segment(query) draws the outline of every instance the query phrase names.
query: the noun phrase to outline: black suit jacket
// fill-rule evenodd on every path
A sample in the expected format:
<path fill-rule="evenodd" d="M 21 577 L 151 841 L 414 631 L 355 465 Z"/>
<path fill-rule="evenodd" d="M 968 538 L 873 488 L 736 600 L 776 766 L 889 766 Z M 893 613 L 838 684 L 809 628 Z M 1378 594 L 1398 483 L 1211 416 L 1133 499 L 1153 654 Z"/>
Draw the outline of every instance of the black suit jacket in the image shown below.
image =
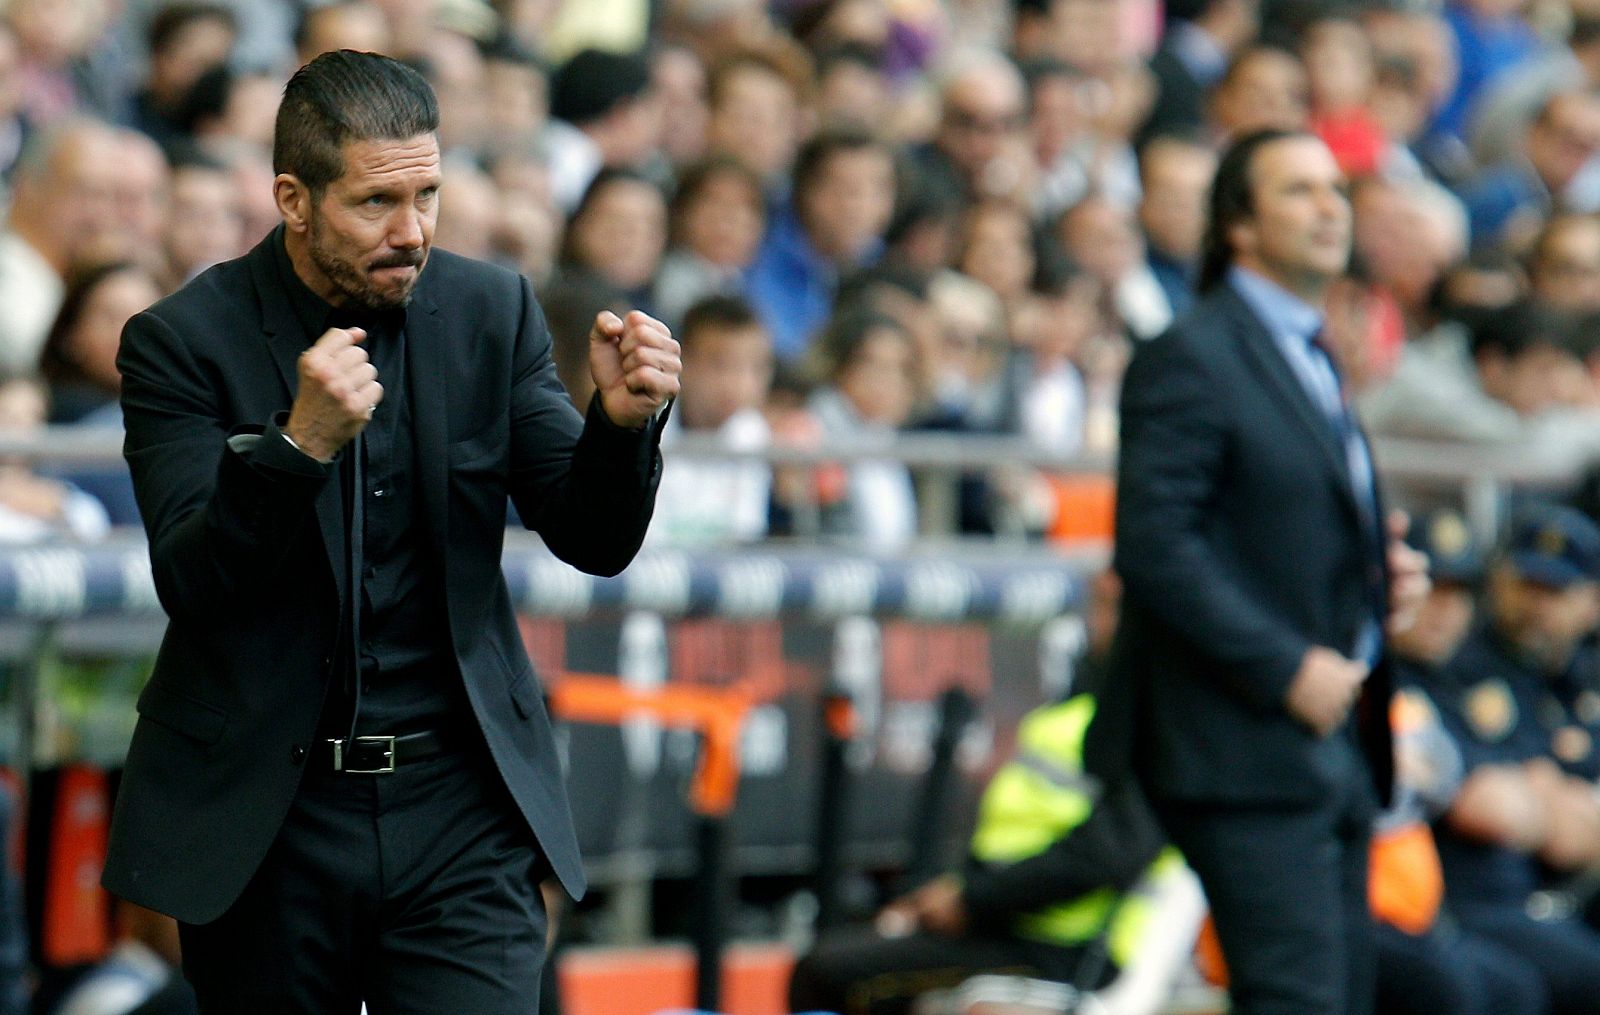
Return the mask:
<path fill-rule="evenodd" d="M 1380 797 L 1386 800 L 1392 772 L 1386 665 L 1376 667 L 1346 728 L 1323 740 L 1287 713 L 1284 697 L 1308 647 L 1321 644 L 1351 657 L 1361 625 L 1382 609 L 1382 562 L 1360 520 L 1343 448 L 1262 323 L 1230 285 L 1220 285 L 1167 333 L 1138 350 L 1123 388 L 1115 564 L 1125 583 L 1123 612 L 1100 714 L 1089 736 L 1089 765 L 1112 779 L 1135 764 L 1158 799 L 1308 804 L 1322 800 L 1359 765 L 1343 740 L 1355 734 Z"/>
<path fill-rule="evenodd" d="M 149 539 L 155 585 L 170 621 L 152 677 L 137 703 L 140 714 L 118 796 L 104 881 L 115 894 L 194 924 L 222 915 L 256 870 L 291 804 L 330 682 L 345 582 L 342 507 L 336 482 L 266 475 L 239 452 L 249 440 L 281 440 L 270 421 L 292 404 L 304 337 L 273 262 L 274 233 L 243 258 L 216 266 L 127 324 L 120 353 L 129 463 Z M 584 882 L 559 764 L 537 679 L 524 652 L 500 568 L 507 495 L 558 556 L 591 573 L 616 574 L 642 542 L 659 476 L 658 432 L 621 431 L 594 407 L 586 424 L 571 404 L 552 367 L 550 335 L 529 284 L 512 272 L 435 250 L 418 282 L 405 324 L 408 388 L 415 428 L 424 543 L 444 581 L 450 639 L 470 704 L 498 769 L 566 889 L 581 894 Z"/>

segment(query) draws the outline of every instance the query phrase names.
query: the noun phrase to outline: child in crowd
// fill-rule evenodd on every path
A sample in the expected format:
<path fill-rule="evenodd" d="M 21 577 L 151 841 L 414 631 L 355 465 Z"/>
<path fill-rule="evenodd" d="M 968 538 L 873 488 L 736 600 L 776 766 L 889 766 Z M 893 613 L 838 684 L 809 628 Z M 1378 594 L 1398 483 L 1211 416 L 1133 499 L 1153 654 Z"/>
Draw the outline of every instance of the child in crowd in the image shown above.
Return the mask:
<path fill-rule="evenodd" d="M 40 543 L 66 537 L 86 542 L 104 538 L 111 526 L 105 510 L 97 500 L 73 486 L 36 475 L 25 460 L 0 459 L 0 544 Z M 44 383 L 30 378 L 0 379 L 0 435 L 21 436 L 41 430 L 46 419 L 47 395 Z"/>
<path fill-rule="evenodd" d="M 841 310 L 821 336 L 820 349 L 828 382 L 813 394 L 808 404 L 828 438 L 857 442 L 889 439 L 907 420 L 913 408 L 917 380 L 912 336 L 900 322 L 882 313 L 859 307 Z M 860 542 L 873 552 L 894 552 L 903 549 L 917 533 L 917 507 L 909 469 L 897 460 L 868 460 L 855 461 L 848 469 L 847 494 L 839 510 L 824 515 L 824 529 Z"/>
<path fill-rule="evenodd" d="M 710 436 L 730 452 L 761 451 L 772 439 L 762 408 L 772 379 L 774 360 L 771 338 L 749 305 L 735 297 L 712 296 L 690 307 L 677 333 L 683 362 L 682 388 L 662 437 L 666 447 L 688 434 Z M 648 539 L 682 545 L 701 545 L 759 540 L 766 535 L 771 472 L 766 462 L 752 459 L 719 460 L 672 454 L 667 456 Z"/>

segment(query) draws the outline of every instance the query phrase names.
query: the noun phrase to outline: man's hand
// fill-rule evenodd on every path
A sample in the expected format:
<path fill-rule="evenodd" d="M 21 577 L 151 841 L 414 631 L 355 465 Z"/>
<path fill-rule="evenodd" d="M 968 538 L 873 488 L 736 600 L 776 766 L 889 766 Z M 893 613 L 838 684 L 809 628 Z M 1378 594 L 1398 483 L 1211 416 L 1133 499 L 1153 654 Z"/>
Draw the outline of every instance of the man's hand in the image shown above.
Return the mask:
<path fill-rule="evenodd" d="M 680 347 L 665 325 L 641 312 L 632 310 L 623 320 L 607 310 L 597 315 L 590 335 L 589 357 L 591 372 L 606 415 L 617 427 L 640 429 L 671 399 L 678 394 L 681 368 Z"/>
<path fill-rule="evenodd" d="M 915 911 L 919 927 L 926 931 L 947 936 L 957 936 L 965 931 L 967 924 L 967 915 L 960 884 L 953 876 L 944 875 L 925 885 L 912 894 L 909 900 Z"/>
<path fill-rule="evenodd" d="M 1314 646 L 1306 652 L 1287 693 L 1285 704 L 1290 714 L 1310 728 L 1319 736 L 1327 736 L 1344 721 L 1361 690 L 1369 671 L 1364 664 L 1351 661 L 1329 648 Z"/>
<path fill-rule="evenodd" d="M 1387 549 L 1387 563 L 1389 575 L 1389 614 L 1386 625 L 1390 634 L 1405 632 L 1414 623 L 1418 612 L 1431 589 L 1428 557 L 1406 544 L 1404 540 L 1410 521 L 1403 511 L 1390 512 L 1387 522 L 1389 541 Z"/>
<path fill-rule="evenodd" d="M 306 454 L 322 462 L 330 462 L 340 449 L 362 431 L 369 422 L 384 393 L 367 353 L 359 344 L 367 338 L 364 329 L 331 328 L 300 356 L 298 363 L 299 389 L 284 432 Z"/>

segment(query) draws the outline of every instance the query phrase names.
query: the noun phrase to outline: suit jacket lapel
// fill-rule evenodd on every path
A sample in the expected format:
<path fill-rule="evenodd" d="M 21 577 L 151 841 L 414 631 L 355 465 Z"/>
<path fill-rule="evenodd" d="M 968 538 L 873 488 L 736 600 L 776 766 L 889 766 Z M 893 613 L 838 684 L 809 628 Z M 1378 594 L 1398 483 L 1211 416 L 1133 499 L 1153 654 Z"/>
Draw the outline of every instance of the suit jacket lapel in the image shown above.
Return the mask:
<path fill-rule="evenodd" d="M 1271 335 L 1247 303 L 1229 288 L 1228 293 L 1232 301 L 1231 311 L 1239 322 L 1240 344 L 1247 361 L 1266 381 L 1266 386 L 1308 433 L 1337 477 L 1341 490 L 1354 508 L 1355 494 L 1350 475 L 1346 450 L 1340 443 L 1323 411 L 1314 403 Z"/>
<path fill-rule="evenodd" d="M 418 472 L 425 518 L 435 536 L 434 545 L 442 546 L 447 534 L 447 471 L 445 450 L 449 400 L 449 351 L 438 317 L 438 305 L 420 285 L 406 318 L 406 366 Z"/>
<path fill-rule="evenodd" d="M 281 227 L 274 231 L 248 255 L 251 272 L 259 300 L 264 337 L 291 403 L 298 391 L 298 360 L 308 341 L 301 323 L 295 315 L 279 275 L 272 244 L 280 242 Z M 340 485 L 336 476 L 322 487 L 315 501 L 316 514 L 340 602 L 346 601 L 344 514 Z"/>

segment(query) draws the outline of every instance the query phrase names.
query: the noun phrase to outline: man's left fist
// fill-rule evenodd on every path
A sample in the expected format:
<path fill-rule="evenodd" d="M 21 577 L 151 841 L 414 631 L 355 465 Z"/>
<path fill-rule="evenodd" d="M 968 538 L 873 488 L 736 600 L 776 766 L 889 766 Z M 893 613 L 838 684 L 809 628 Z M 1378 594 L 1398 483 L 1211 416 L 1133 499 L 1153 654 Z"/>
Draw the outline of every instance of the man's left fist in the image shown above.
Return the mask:
<path fill-rule="evenodd" d="M 679 344 L 662 323 L 639 311 L 633 311 L 620 319 L 613 313 L 604 310 L 597 316 L 590 334 L 589 358 L 592 375 L 607 417 L 619 427 L 641 429 L 680 389 L 681 358 Z"/>

